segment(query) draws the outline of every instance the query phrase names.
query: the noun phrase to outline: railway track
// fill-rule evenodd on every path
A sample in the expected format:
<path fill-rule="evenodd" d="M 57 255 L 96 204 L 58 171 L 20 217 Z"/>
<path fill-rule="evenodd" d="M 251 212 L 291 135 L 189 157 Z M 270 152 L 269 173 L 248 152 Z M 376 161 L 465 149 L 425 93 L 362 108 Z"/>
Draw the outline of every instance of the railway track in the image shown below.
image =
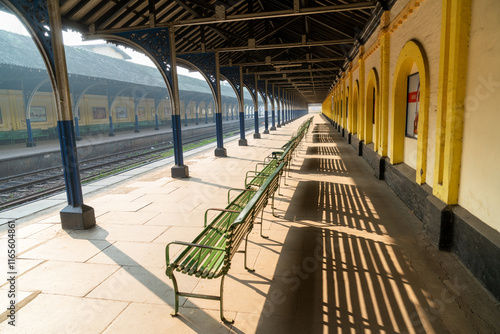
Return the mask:
<path fill-rule="evenodd" d="M 0 211 L 40 199 L 55 194 L 64 190 L 65 186 L 62 166 L 59 166 L 11 176 L 4 178 L 0 178 Z M 82 184 L 84 184 L 127 171 L 174 155 L 172 142 L 140 148 L 80 161 L 79 167 Z M 186 152 L 207 143 L 207 139 L 211 142 L 215 141 L 215 137 L 211 136 L 203 135 L 201 136 L 194 136 L 183 140 L 183 147 Z M 231 136 L 239 133 L 239 130 L 224 132 L 225 137 Z M 246 130 L 252 129 L 252 125 L 247 125 Z"/>

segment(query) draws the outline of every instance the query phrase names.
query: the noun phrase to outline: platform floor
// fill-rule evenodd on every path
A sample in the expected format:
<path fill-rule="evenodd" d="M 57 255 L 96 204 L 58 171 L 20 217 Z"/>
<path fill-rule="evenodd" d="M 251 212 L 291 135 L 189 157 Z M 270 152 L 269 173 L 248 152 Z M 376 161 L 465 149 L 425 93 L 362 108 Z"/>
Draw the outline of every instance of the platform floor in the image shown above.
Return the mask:
<path fill-rule="evenodd" d="M 231 325 L 219 322 L 219 302 L 181 297 L 180 316 L 170 317 L 173 301 L 172 282 L 165 275 L 164 247 L 171 240 L 191 241 L 202 228 L 204 211 L 210 207 L 224 207 L 228 188 L 242 186 L 245 173 L 270 152 L 284 143 L 305 118 L 299 119 L 258 140 L 249 139 L 249 147 L 238 147 L 236 142 L 227 144 L 228 158 L 214 158 L 212 149 L 188 159 L 191 178 L 178 180 L 170 178 L 170 166 L 161 167 L 86 198 L 87 203 L 95 208 L 98 227 L 84 231 L 65 231 L 60 229 L 57 210 L 43 216 L 38 215 L 17 227 L 18 273 L 16 284 L 19 307 L 15 330 L 5 321 L 0 324 L 0 332 L 17 333 L 358 333 L 366 332 L 387 333 L 492 333 L 500 331 L 500 309 L 498 304 L 451 254 L 436 251 L 422 235 L 422 224 L 407 208 L 383 181 L 376 180 L 371 169 L 320 116 L 316 115 L 313 125 L 292 166 L 291 175 L 276 202 L 278 217 L 272 216 L 268 206 L 264 216 L 264 232 L 270 239 L 261 238 L 257 229 L 252 233 L 248 257 L 256 272 L 247 272 L 243 266 L 243 254 L 237 254 L 225 283 L 225 312 L 236 321 Z M 199 293 L 218 293 L 219 280 L 209 281 L 178 275 L 181 290 Z M 7 242 L 4 234 L 0 243 L 0 261 L 6 263 Z M 8 283 L 0 287 L 2 309 L 6 309 Z"/>

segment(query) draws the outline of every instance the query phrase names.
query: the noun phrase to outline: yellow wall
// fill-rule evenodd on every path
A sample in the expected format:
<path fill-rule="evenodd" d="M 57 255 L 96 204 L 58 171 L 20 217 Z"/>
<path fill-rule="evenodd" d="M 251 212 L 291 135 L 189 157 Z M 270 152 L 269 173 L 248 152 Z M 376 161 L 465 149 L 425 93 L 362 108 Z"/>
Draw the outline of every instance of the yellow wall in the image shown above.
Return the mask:
<path fill-rule="evenodd" d="M 496 0 L 472 1 L 472 10 L 469 49 L 469 58 L 467 74 L 464 120 L 463 146 L 458 203 L 487 224 L 500 231 L 500 216 L 497 209 L 500 204 L 500 174 L 497 170 L 500 166 L 500 75 L 500 2 Z"/>
<path fill-rule="evenodd" d="M 411 40 L 415 40 L 422 46 L 429 65 L 429 76 L 430 80 L 429 89 L 428 128 L 427 144 L 426 183 L 431 186 L 433 185 L 435 149 L 437 97 L 439 65 L 440 40 L 441 20 L 441 1 L 435 0 L 413 1 L 397 1 L 391 12 L 391 49 L 389 79 L 389 86 L 392 90 L 396 66 L 397 61 L 400 53 L 406 43 Z M 411 139 L 405 139 L 405 163 L 413 168 L 416 168 L 416 143 Z M 393 111 L 389 109 L 389 125 L 392 120 Z M 405 12 L 405 8 L 412 8 L 412 13 Z M 390 152 L 391 140 L 388 144 Z"/>
<path fill-rule="evenodd" d="M 446 136 L 454 136 L 454 146 L 461 150 L 461 163 L 454 160 L 446 160 L 444 168 L 451 170 L 459 170 L 459 180 L 442 186 L 450 191 L 451 197 L 434 188 L 434 194 L 447 203 L 454 204 L 453 189 L 458 183 L 458 204 L 495 229 L 500 231 L 500 215 L 496 214 L 496 209 L 500 201 L 500 174 L 495 171 L 500 165 L 500 133 L 498 129 L 500 122 L 500 60 L 500 2 L 496 0 L 473 0 L 468 53 L 468 59 L 459 76 L 449 76 L 448 80 L 464 80 L 466 85 L 456 81 L 450 86 L 466 87 L 463 120 L 463 140 L 460 126 L 447 129 Z M 438 105 L 440 72 L 447 67 L 441 63 L 443 45 L 441 38 L 443 5 L 444 1 L 420 0 L 399 0 L 391 11 L 388 29 L 390 40 L 389 88 L 392 92 L 398 58 L 405 44 L 412 40 L 420 45 L 428 67 L 429 90 L 427 126 L 427 148 L 420 143 L 420 123 L 419 127 L 419 140 L 404 138 L 403 162 L 412 168 L 418 169 L 417 152 L 426 153 L 423 181 L 433 188 L 438 171 L 436 160 L 436 140 L 438 121 Z M 369 72 L 373 69 L 380 73 L 380 57 L 379 32 L 384 33 L 379 27 L 361 50 L 362 64 L 364 68 L 361 81 L 359 55 L 351 63 L 351 78 L 353 87 L 356 83 L 365 83 L 359 89 L 366 99 Z M 444 104 L 445 112 L 455 115 L 455 122 L 461 123 L 461 113 L 449 109 L 450 103 Z M 467 1 L 458 0 L 459 6 L 452 0 L 446 0 L 456 8 L 467 8 Z M 332 91 L 341 92 L 339 88 L 348 86 L 342 79 Z M 393 105 L 389 103 L 389 125 L 393 117 Z M 449 43 L 458 50 L 457 41 L 452 39 Z M 389 129 L 389 138 L 393 131 L 404 131 L 404 129 Z M 467 29 L 467 19 L 464 19 L 464 28 L 459 29 Z M 362 139 L 366 134 L 362 133 L 357 136 Z M 392 141 L 388 140 L 388 152 Z M 414 68 L 408 73 L 413 73 L 418 70 Z M 467 56 L 457 56 L 467 60 Z M 350 117 L 354 111 L 350 108 Z M 325 100 L 326 105 L 330 97 Z M 418 183 L 418 170 L 416 180 Z"/>

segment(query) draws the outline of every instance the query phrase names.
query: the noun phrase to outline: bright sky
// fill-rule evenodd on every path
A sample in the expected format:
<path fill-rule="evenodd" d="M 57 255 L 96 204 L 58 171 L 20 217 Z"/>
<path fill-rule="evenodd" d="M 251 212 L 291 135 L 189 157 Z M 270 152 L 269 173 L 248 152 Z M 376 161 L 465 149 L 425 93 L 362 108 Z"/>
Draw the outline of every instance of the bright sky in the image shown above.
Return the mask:
<path fill-rule="evenodd" d="M 13 15 L 0 11 L 0 29 L 11 32 L 27 36 L 30 36 L 22 23 Z M 70 46 L 90 44 L 105 44 L 105 40 L 99 40 L 83 41 L 80 33 L 72 31 L 63 32 L 63 36 L 64 44 Z M 141 53 L 137 52 L 132 49 L 119 46 L 120 50 L 121 49 L 131 56 L 132 59 L 129 61 L 136 63 L 152 67 L 156 67 L 148 57 Z M 178 66 L 178 74 L 180 74 L 204 80 L 203 76 L 198 72 L 190 72 L 186 69 Z"/>

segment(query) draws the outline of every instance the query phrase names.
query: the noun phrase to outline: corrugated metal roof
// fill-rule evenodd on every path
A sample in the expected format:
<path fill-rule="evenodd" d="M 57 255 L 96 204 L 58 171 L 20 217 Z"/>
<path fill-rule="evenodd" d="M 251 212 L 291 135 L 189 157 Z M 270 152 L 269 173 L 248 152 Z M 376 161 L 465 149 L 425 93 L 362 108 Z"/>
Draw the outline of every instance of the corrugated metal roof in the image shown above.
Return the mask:
<path fill-rule="evenodd" d="M 176 27 L 176 50 L 181 53 L 196 53 L 204 50 L 219 51 L 222 66 L 242 64 L 247 72 L 259 75 L 261 79 L 270 79 L 278 86 L 307 102 L 321 102 L 333 82 L 353 58 L 360 43 L 364 43 L 372 32 L 383 10 L 391 7 L 396 0 L 186 0 L 59 0 L 64 26 L 89 35 L 97 35 L 126 30 L 140 31 L 154 27 Z M 282 67 L 293 66 L 294 76 L 283 76 Z"/>
<path fill-rule="evenodd" d="M 138 64 L 128 61 L 114 58 L 95 53 L 84 48 L 65 46 L 68 74 L 95 78 L 155 87 L 166 88 L 166 85 L 159 71 L 155 68 Z M 26 36 L 0 30 L 0 64 L 37 70 L 47 71 L 42 58 L 36 46 L 31 38 Z M 190 91 L 211 94 L 211 90 L 205 81 L 183 75 L 179 75 L 179 89 L 183 91 Z M 222 95 L 227 96 L 234 96 L 234 92 L 230 87 L 222 86 Z"/>

